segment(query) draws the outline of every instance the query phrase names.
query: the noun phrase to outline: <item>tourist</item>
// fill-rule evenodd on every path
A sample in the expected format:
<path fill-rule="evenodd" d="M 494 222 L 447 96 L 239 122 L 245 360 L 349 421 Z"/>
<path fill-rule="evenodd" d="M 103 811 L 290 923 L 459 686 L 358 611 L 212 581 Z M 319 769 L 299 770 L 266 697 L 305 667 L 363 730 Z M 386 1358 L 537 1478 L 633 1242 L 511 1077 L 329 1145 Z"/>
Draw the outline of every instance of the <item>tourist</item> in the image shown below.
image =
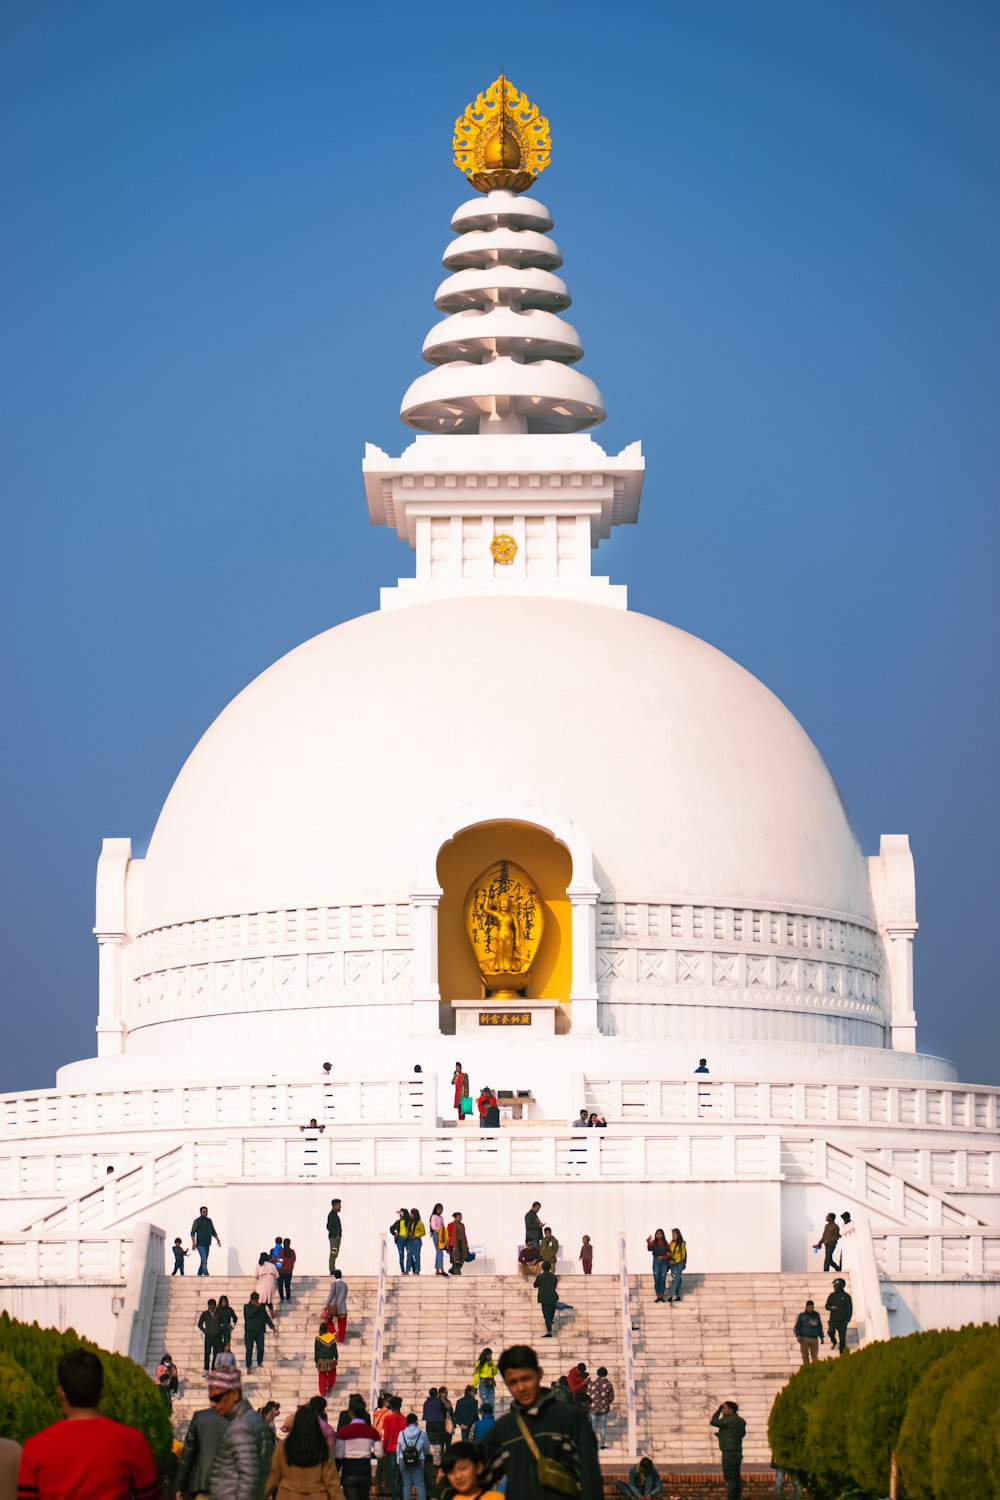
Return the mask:
<path fill-rule="evenodd" d="M 463 1116 L 471 1112 L 471 1105 L 469 1101 L 470 1091 L 468 1074 L 462 1069 L 461 1062 L 456 1062 L 451 1081 L 454 1087 L 453 1106 L 456 1111 L 458 1123 L 461 1123 Z"/>
<path fill-rule="evenodd" d="M 268 1306 L 261 1301 L 258 1291 L 254 1291 L 244 1306 L 244 1338 L 247 1372 L 251 1370 L 253 1362 L 253 1354 L 256 1349 L 258 1369 L 262 1368 L 264 1361 L 265 1329 L 269 1326 L 273 1331 L 275 1327 Z"/>
<path fill-rule="evenodd" d="M 281 1410 L 278 1401 L 270 1400 L 260 1408 L 260 1414 L 270 1441 L 272 1453 L 277 1443 L 276 1420 Z"/>
<path fill-rule="evenodd" d="M 590 1128 L 590 1122 L 589 1113 L 585 1108 L 580 1110 L 578 1117 L 573 1123 L 572 1128 Z"/>
<path fill-rule="evenodd" d="M 376 1459 L 383 1454 L 378 1434 L 368 1421 L 363 1398 L 360 1394 L 352 1394 L 348 1404 L 349 1420 L 338 1427 L 336 1435 L 336 1455 L 339 1465 L 346 1500 L 368 1500 L 371 1488 L 373 1454 Z"/>
<path fill-rule="evenodd" d="M 505 1477 L 507 1494 L 519 1500 L 541 1500 L 554 1489 L 566 1494 L 578 1493 L 580 1500 L 603 1500 L 603 1487 L 595 1438 L 586 1416 L 575 1405 L 556 1402 L 550 1392 L 542 1387 L 542 1373 L 536 1352 L 528 1345 L 515 1345 L 503 1351 L 498 1366 L 512 1399 L 512 1409 L 497 1421 L 485 1438 L 485 1481 L 496 1486 Z M 562 1472 L 563 1483 L 543 1487 L 539 1478 L 539 1459 L 543 1457 Z"/>
<path fill-rule="evenodd" d="M 385 1463 L 383 1467 L 388 1479 L 388 1491 L 393 1500 L 399 1500 L 400 1478 L 400 1471 L 397 1459 L 397 1446 L 399 1437 L 407 1424 L 407 1419 L 402 1412 L 402 1398 L 393 1395 L 389 1401 L 389 1411 L 383 1422 L 381 1436 Z M 385 1491 L 386 1485 L 380 1486 Z"/>
<path fill-rule="evenodd" d="M 686 1243 L 679 1228 L 673 1227 L 669 1248 L 670 1256 L 669 1260 L 670 1290 L 666 1300 L 671 1303 L 681 1301 L 681 1284 L 683 1272 L 686 1267 L 687 1257 Z"/>
<path fill-rule="evenodd" d="M 473 1439 L 476 1443 L 481 1445 L 489 1432 L 495 1424 L 494 1409 L 493 1405 L 483 1404 L 480 1415 L 475 1424 L 473 1432 Z"/>
<path fill-rule="evenodd" d="M 449 1274 L 453 1276 L 461 1275 L 464 1265 L 469 1257 L 469 1247 L 466 1229 L 460 1212 L 454 1212 L 448 1230 L 449 1252 L 451 1263 L 451 1270 Z"/>
<path fill-rule="evenodd" d="M 627 1481 L 616 1481 L 617 1492 L 631 1500 L 642 1500 L 642 1497 L 651 1497 L 661 1494 L 662 1482 L 659 1474 L 648 1455 L 643 1455 L 629 1470 Z"/>
<path fill-rule="evenodd" d="M 582 1243 L 579 1255 L 579 1259 L 582 1265 L 583 1274 L 588 1275 L 592 1275 L 593 1257 L 593 1249 L 589 1235 L 584 1234 L 582 1238 Z"/>
<path fill-rule="evenodd" d="M 542 1241 L 543 1228 L 539 1214 L 540 1202 L 534 1201 L 525 1216 L 525 1246 L 537 1245 Z"/>
<path fill-rule="evenodd" d="M 519 1249 L 517 1260 L 519 1273 L 524 1280 L 532 1279 L 538 1273 L 541 1268 L 537 1242 L 533 1242 Z"/>
<path fill-rule="evenodd" d="M 407 1271 L 416 1275 L 420 1275 L 420 1265 L 422 1245 L 422 1239 L 426 1232 L 426 1227 L 421 1218 L 418 1208 L 412 1208 L 409 1215 L 406 1250 L 407 1254 Z"/>
<path fill-rule="evenodd" d="M 325 1317 L 320 1323 L 319 1330 L 314 1342 L 314 1359 L 317 1371 L 319 1395 L 324 1396 L 335 1388 L 339 1354 L 337 1336 Z"/>
<path fill-rule="evenodd" d="M 278 1282 L 278 1270 L 270 1254 L 261 1251 L 255 1273 L 255 1283 L 260 1300 L 269 1310 L 273 1311 L 273 1302 L 274 1292 Z"/>
<path fill-rule="evenodd" d="M 656 1302 L 665 1302 L 667 1278 L 671 1255 L 670 1244 L 662 1228 L 658 1228 L 653 1235 L 647 1237 L 647 1247 L 652 1257 L 652 1269 Z"/>
<path fill-rule="evenodd" d="M 275 1242 L 270 1252 L 270 1257 L 280 1274 L 282 1258 L 283 1239 L 280 1234 L 275 1237 Z"/>
<path fill-rule="evenodd" d="M 176 1237 L 173 1243 L 173 1267 L 171 1276 L 179 1274 L 182 1276 L 186 1273 L 184 1263 L 186 1257 L 190 1252 L 183 1247 L 183 1243 L 180 1237 Z"/>
<path fill-rule="evenodd" d="M 844 1211 L 841 1215 L 842 1222 L 845 1228 L 852 1223 L 852 1214 L 848 1211 Z"/>
<path fill-rule="evenodd" d="M 448 1241 L 447 1230 L 443 1216 L 443 1207 L 442 1203 L 435 1203 L 429 1221 L 429 1232 L 435 1252 L 435 1276 L 442 1276 L 446 1275 L 444 1268 L 444 1256 Z"/>
<path fill-rule="evenodd" d="M 836 1215 L 832 1212 L 827 1214 L 820 1240 L 813 1246 L 814 1250 L 824 1249 L 824 1258 L 823 1271 L 827 1272 L 832 1269 L 838 1271 L 842 1268 L 834 1262 L 835 1249 L 840 1237 L 840 1230 L 836 1220 Z"/>
<path fill-rule="evenodd" d="M 407 1274 L 407 1242 L 410 1219 L 408 1209 L 400 1208 L 396 1219 L 390 1227 L 390 1232 L 396 1244 L 401 1274 Z"/>
<path fill-rule="evenodd" d="M 583 1390 L 585 1390 L 589 1379 L 586 1363 L 581 1361 L 567 1372 L 567 1383 L 574 1398 Z"/>
<path fill-rule="evenodd" d="M 598 1114 L 595 1112 L 591 1112 L 588 1117 L 588 1128 L 597 1128 Z"/>
<path fill-rule="evenodd" d="M 407 1500 L 415 1493 L 418 1500 L 426 1500 L 426 1489 L 424 1465 L 430 1459 L 431 1453 L 429 1435 L 420 1428 L 415 1412 L 407 1415 L 405 1425 L 399 1435 L 397 1443 L 397 1467 L 399 1476 L 401 1500 Z"/>
<path fill-rule="evenodd" d="M 533 1282 L 537 1295 L 537 1300 L 541 1308 L 546 1330 L 543 1337 L 548 1338 L 552 1337 L 552 1329 L 555 1313 L 559 1299 L 557 1290 L 559 1278 L 553 1272 L 549 1265 L 545 1264 Z"/>
<path fill-rule="evenodd" d="M 291 1300 L 291 1281 L 297 1256 L 289 1238 L 285 1238 L 282 1243 L 281 1258 L 278 1280 L 279 1299 L 283 1302 Z"/>
<path fill-rule="evenodd" d="M 497 1103 L 489 1085 L 484 1085 L 476 1101 L 477 1112 L 479 1117 L 480 1128 L 485 1129 L 487 1125 L 486 1116 L 489 1109 Z"/>
<path fill-rule="evenodd" d="M 192 1249 L 196 1249 L 199 1257 L 198 1276 L 207 1276 L 209 1251 L 213 1240 L 221 1247 L 221 1243 L 212 1220 L 208 1215 L 207 1207 L 202 1206 L 199 1211 L 199 1215 L 193 1222 L 191 1228 Z"/>
<path fill-rule="evenodd" d="M 245 1497 L 256 1497 L 262 1494 L 271 1459 L 270 1439 L 263 1418 L 250 1405 L 242 1393 L 240 1372 L 232 1355 L 227 1355 L 225 1369 L 218 1364 L 210 1381 L 210 1400 L 226 1423 L 214 1459 L 207 1489 L 213 1500 L 241 1500 Z"/>
<path fill-rule="evenodd" d="M 495 1383 L 498 1367 L 493 1358 L 491 1347 L 486 1347 L 482 1351 L 473 1369 L 471 1383 L 477 1390 L 481 1405 L 493 1407 L 495 1403 Z"/>
<path fill-rule="evenodd" d="M 328 1408 L 326 1399 L 321 1393 L 310 1398 L 307 1404 L 316 1412 L 320 1427 L 328 1446 L 331 1457 L 335 1457 L 336 1437 L 336 1431 L 327 1419 Z M 283 1425 L 283 1431 L 287 1434 L 291 1427 L 294 1417 L 294 1412 Z"/>
<path fill-rule="evenodd" d="M 342 1239 L 342 1225 L 340 1215 L 341 1201 L 338 1197 L 331 1201 L 331 1209 L 327 1217 L 326 1226 L 329 1245 L 329 1271 L 331 1275 L 336 1269 L 336 1263 L 340 1251 Z"/>
<path fill-rule="evenodd" d="M 313 1500 L 345 1500 L 344 1491 L 332 1456 L 314 1409 L 306 1404 L 297 1410 L 285 1442 L 278 1445 L 273 1452 L 269 1474 L 264 1489 L 265 1497 L 277 1496 L 277 1500 L 291 1500 L 295 1497 Z"/>
<path fill-rule="evenodd" d="M 159 1500 L 161 1490 L 156 1464 L 147 1439 L 135 1429 L 102 1416 L 98 1410 L 105 1376 L 101 1360 L 92 1351 L 77 1347 L 58 1358 L 56 1396 L 66 1421 L 59 1421 L 26 1439 L 21 1454 L 17 1482 L 17 1494 L 35 1500 L 57 1500 L 78 1495 L 98 1495 L 104 1500 Z"/>
<path fill-rule="evenodd" d="M 226 1428 L 224 1418 L 217 1412 L 213 1399 L 213 1391 L 224 1388 L 213 1386 L 214 1371 L 208 1377 L 208 1393 L 210 1405 L 194 1412 L 188 1425 L 179 1459 L 175 1481 L 177 1495 L 196 1495 L 207 1494 L 215 1455 Z"/>
<path fill-rule="evenodd" d="M 699 1061 L 698 1065 L 694 1071 L 695 1074 L 708 1074 L 709 1070 L 706 1058 L 702 1057 Z"/>
<path fill-rule="evenodd" d="M 567 1377 L 564 1375 L 559 1377 L 552 1389 L 555 1399 L 569 1403 L 573 1403 L 574 1398 Z"/>
<path fill-rule="evenodd" d="M 738 1404 L 733 1401 L 723 1401 L 710 1419 L 710 1424 L 715 1428 L 720 1450 L 723 1476 L 727 1489 L 727 1500 L 741 1500 L 741 1487 L 742 1445 L 747 1423 L 738 1414 Z"/>
<path fill-rule="evenodd" d="M 217 1324 L 217 1341 L 222 1352 L 228 1352 L 230 1348 L 232 1329 L 238 1324 L 239 1320 L 229 1303 L 227 1295 L 220 1295 L 216 1314 Z"/>
<path fill-rule="evenodd" d="M 432 1387 L 423 1404 L 422 1413 L 422 1418 L 425 1425 L 428 1441 L 433 1445 L 443 1445 L 445 1430 L 445 1408 L 440 1396 L 438 1388 Z"/>
<path fill-rule="evenodd" d="M 455 1413 L 454 1404 L 450 1398 L 448 1388 L 442 1386 L 439 1390 L 439 1398 L 444 1408 L 444 1447 L 447 1448 L 453 1439 L 455 1428 Z"/>
<path fill-rule="evenodd" d="M 799 1343 L 801 1354 L 802 1365 L 818 1361 L 818 1346 L 824 1339 L 821 1316 L 816 1312 L 813 1300 L 807 1300 L 804 1310 L 797 1317 L 793 1332 Z"/>
<path fill-rule="evenodd" d="M 842 1278 L 836 1278 L 833 1284 L 833 1290 L 826 1300 L 825 1308 L 829 1315 L 828 1330 L 832 1350 L 839 1350 L 841 1355 L 847 1352 L 847 1329 L 853 1315 L 853 1301 L 851 1296 L 846 1290 L 846 1281 Z"/>
<path fill-rule="evenodd" d="M 593 1119 L 594 1128 L 603 1129 L 607 1129 L 607 1122 L 606 1118 L 602 1113 L 598 1113 Z"/>
<path fill-rule="evenodd" d="M 316 1134 L 325 1132 L 325 1124 L 320 1125 L 315 1117 L 311 1117 L 307 1125 L 300 1125 L 299 1129 L 301 1133 L 308 1132 Z"/>
<path fill-rule="evenodd" d="M 199 1316 L 196 1328 L 204 1334 L 204 1368 L 206 1372 L 213 1366 L 217 1355 L 222 1352 L 225 1345 L 219 1333 L 218 1305 L 215 1298 L 209 1298 L 206 1307 Z"/>
<path fill-rule="evenodd" d="M 559 1244 L 558 1239 L 554 1236 L 550 1227 L 546 1226 L 539 1247 L 539 1258 L 544 1265 L 554 1272 L 558 1256 Z"/>
<path fill-rule="evenodd" d="M 339 1343 L 345 1343 L 348 1318 L 348 1285 L 344 1280 L 341 1272 L 338 1270 L 334 1272 L 329 1291 L 326 1312 L 331 1324 L 335 1316 L 337 1323 L 337 1338 Z"/>
<path fill-rule="evenodd" d="M 800 1480 L 796 1472 L 785 1468 L 776 1463 L 772 1455 L 771 1466 L 774 1471 L 774 1481 L 772 1493 L 779 1496 L 783 1491 L 785 1478 L 791 1479 L 793 1500 L 803 1500 L 803 1493 Z"/>
<path fill-rule="evenodd" d="M 463 1394 L 455 1404 L 454 1415 L 462 1441 L 466 1442 L 471 1441 L 473 1428 L 479 1415 L 479 1404 L 475 1389 L 472 1385 L 467 1385 Z"/>
<path fill-rule="evenodd" d="M 598 1369 L 596 1378 L 589 1379 L 587 1385 L 587 1393 L 590 1403 L 589 1413 L 592 1426 L 602 1451 L 607 1445 L 607 1427 L 610 1410 L 614 1400 L 614 1388 L 608 1377 L 608 1369 L 602 1365 Z"/>
<path fill-rule="evenodd" d="M 484 1456 L 479 1446 L 467 1441 L 463 1441 L 453 1445 L 443 1458 L 441 1466 L 453 1500 L 502 1500 L 501 1492 L 488 1488 L 484 1480 Z"/>
<path fill-rule="evenodd" d="M 177 1369 L 168 1353 L 164 1353 L 160 1362 L 156 1368 L 156 1378 L 168 1412 L 172 1412 L 172 1401 L 179 1389 L 179 1379 Z"/>

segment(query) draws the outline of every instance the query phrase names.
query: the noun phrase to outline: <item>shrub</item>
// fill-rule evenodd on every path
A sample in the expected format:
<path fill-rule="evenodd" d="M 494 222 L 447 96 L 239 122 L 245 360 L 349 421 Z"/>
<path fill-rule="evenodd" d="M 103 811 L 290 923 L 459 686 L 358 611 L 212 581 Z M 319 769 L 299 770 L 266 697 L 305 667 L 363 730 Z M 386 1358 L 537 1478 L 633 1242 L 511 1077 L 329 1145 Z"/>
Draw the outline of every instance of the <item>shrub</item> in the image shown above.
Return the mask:
<path fill-rule="evenodd" d="M 962 1336 L 956 1331 L 929 1331 L 870 1345 L 856 1359 L 857 1380 L 852 1382 L 849 1403 L 840 1416 L 846 1429 L 846 1443 L 850 1474 L 861 1488 L 879 1494 L 888 1493 L 891 1453 L 896 1449 L 910 1394 L 926 1370 L 953 1347 Z"/>
<path fill-rule="evenodd" d="M 2 1429 L 6 1435 L 21 1442 L 61 1416 L 55 1395 L 58 1361 L 63 1353 L 82 1345 L 100 1356 L 104 1370 L 104 1387 L 100 1409 L 104 1415 L 140 1430 L 147 1438 L 161 1468 L 167 1459 L 172 1447 L 172 1430 L 162 1396 L 155 1382 L 137 1364 L 125 1357 L 104 1350 L 70 1330 L 43 1329 L 16 1321 L 5 1312 L 0 1315 L 0 1357 L 4 1362 L 0 1375 L 4 1404 L 0 1409 L 6 1416 L 8 1397 L 10 1402 L 9 1424 Z M 8 1372 L 11 1368 L 19 1373 L 9 1396 Z"/>
<path fill-rule="evenodd" d="M 940 1407 L 931 1434 L 931 1478 L 935 1500 L 949 1500 L 961 1496 L 975 1496 L 985 1500 L 994 1500 L 1000 1493 L 1000 1456 L 997 1433 L 997 1392 L 1000 1385 L 1000 1356 L 995 1352 L 977 1363 L 943 1392 Z"/>
<path fill-rule="evenodd" d="M 846 1442 L 847 1435 L 844 1415 L 868 1353 L 868 1349 L 825 1362 L 819 1368 L 829 1369 L 829 1374 L 810 1409 L 801 1465 L 812 1475 L 824 1477 L 828 1486 L 834 1488 L 837 1482 L 845 1484 L 851 1471 Z"/>
<path fill-rule="evenodd" d="M 828 1380 L 834 1367 L 831 1360 L 805 1366 L 796 1373 L 778 1394 L 772 1406 L 768 1422 L 768 1438 L 774 1460 L 779 1466 L 795 1469 L 805 1468 L 804 1456 L 807 1428 L 810 1411 Z"/>
<path fill-rule="evenodd" d="M 928 1368 L 911 1392 L 897 1446 L 901 1485 L 908 1500 L 936 1500 L 937 1493 L 932 1478 L 932 1435 L 944 1397 L 966 1372 L 984 1361 L 1000 1355 L 1000 1330 L 990 1325 L 964 1327 L 957 1345 Z M 981 1486 L 976 1488 L 976 1493 L 987 1493 Z"/>

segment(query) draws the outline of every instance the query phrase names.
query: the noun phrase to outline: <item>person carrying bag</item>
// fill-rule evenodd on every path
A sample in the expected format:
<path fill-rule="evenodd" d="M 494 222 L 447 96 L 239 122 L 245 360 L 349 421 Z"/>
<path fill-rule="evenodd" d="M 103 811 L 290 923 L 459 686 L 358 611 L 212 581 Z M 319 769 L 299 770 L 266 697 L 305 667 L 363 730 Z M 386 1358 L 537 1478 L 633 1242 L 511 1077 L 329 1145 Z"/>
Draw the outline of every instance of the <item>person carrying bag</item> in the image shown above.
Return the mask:
<path fill-rule="evenodd" d="M 544 1489 L 551 1490 L 563 1495 L 579 1498 L 582 1488 L 580 1482 L 569 1470 L 556 1461 L 542 1455 L 521 1413 L 518 1411 L 514 1413 L 518 1427 L 536 1462 L 539 1485 Z"/>

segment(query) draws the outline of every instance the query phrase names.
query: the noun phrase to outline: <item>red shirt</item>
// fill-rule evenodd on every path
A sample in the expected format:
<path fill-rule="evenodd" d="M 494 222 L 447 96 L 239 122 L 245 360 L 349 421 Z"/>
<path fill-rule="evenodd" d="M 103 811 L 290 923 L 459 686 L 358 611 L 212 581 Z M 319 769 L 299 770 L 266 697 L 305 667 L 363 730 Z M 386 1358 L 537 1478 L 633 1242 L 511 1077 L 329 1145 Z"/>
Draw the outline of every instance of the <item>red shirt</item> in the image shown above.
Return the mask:
<path fill-rule="evenodd" d="M 567 1372 L 567 1380 L 571 1391 L 575 1394 L 585 1388 L 588 1382 L 588 1376 L 580 1372 L 574 1367 Z"/>
<path fill-rule="evenodd" d="M 162 1492 L 153 1455 L 146 1438 L 133 1428 L 101 1416 L 60 1421 L 25 1441 L 18 1478 L 18 1500 L 133 1500 L 160 1500 Z"/>
<path fill-rule="evenodd" d="M 403 1414 L 391 1411 L 385 1416 L 381 1429 L 383 1449 L 385 1453 L 396 1453 L 399 1435 L 407 1425 Z"/>

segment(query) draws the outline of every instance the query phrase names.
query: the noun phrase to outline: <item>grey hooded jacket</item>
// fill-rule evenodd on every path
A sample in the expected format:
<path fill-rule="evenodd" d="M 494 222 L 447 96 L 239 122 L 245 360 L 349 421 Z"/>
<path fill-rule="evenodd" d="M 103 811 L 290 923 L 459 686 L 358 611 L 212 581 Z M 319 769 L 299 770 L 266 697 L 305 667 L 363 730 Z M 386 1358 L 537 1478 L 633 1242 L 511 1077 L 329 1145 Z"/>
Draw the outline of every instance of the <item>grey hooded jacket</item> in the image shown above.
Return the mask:
<path fill-rule="evenodd" d="M 213 1500 L 263 1500 L 265 1483 L 268 1477 L 271 1459 L 271 1446 L 264 1421 L 242 1396 L 240 1401 L 224 1419 L 226 1429 L 222 1436 L 211 1471 L 209 1490 Z"/>

